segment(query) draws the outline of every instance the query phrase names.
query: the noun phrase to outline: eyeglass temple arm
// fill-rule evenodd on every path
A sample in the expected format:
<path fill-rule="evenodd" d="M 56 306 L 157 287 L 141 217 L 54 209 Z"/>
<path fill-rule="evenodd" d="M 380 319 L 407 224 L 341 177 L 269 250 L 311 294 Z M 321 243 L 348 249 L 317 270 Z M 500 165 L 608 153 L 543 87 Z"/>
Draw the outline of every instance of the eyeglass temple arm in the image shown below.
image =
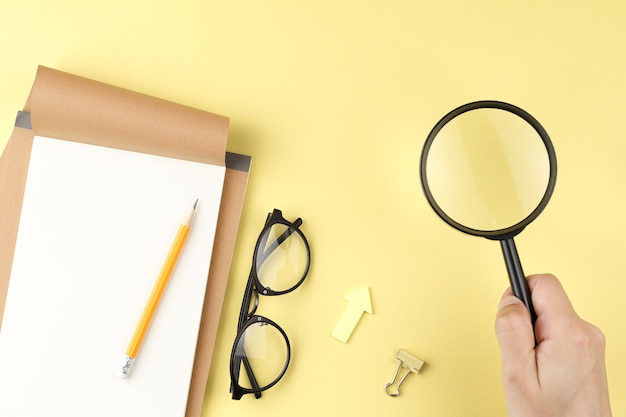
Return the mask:
<path fill-rule="evenodd" d="M 244 293 L 244 297 L 241 306 L 237 329 L 240 330 L 243 326 L 248 317 L 250 304 L 254 289 L 254 281 L 252 277 L 252 271 L 251 271 Z"/>
<path fill-rule="evenodd" d="M 238 323 L 238 331 L 240 331 L 244 324 L 248 316 L 248 310 L 253 292 L 254 282 L 252 278 L 252 270 L 245 290 Z M 243 340 L 241 342 L 242 350 L 241 361 L 242 362 L 252 388 L 256 390 L 260 388 L 255 377 L 245 351 Z M 238 376 L 240 369 L 241 362 L 238 362 L 234 364 L 235 370 L 234 374 Z M 261 392 L 255 392 L 254 394 L 257 399 L 261 397 Z M 231 391 L 234 389 L 231 383 Z M 245 334 L 241 336 L 245 338 Z"/>
<path fill-rule="evenodd" d="M 248 356 L 244 354 L 242 357 L 242 361 L 244 365 L 244 367 L 248 376 L 249 381 L 253 389 L 259 389 L 259 385 L 255 377 L 253 372 L 249 361 L 247 357 Z M 261 392 L 254 392 L 255 396 L 257 399 L 261 397 Z"/>
<path fill-rule="evenodd" d="M 257 264 L 264 262 L 270 254 L 292 234 L 301 226 L 302 222 L 301 218 L 298 218 L 279 236 L 276 239 L 265 251 L 259 254 L 260 255 L 257 260 Z M 259 247 L 262 248 L 266 246 L 267 240 L 268 235 L 265 233 L 263 233 Z"/>
<path fill-rule="evenodd" d="M 233 370 L 234 375 L 239 375 L 240 370 L 241 362 L 243 362 L 244 368 L 246 371 L 250 383 L 252 388 L 256 390 L 260 388 L 251 368 L 251 366 L 244 349 L 243 354 L 240 361 L 233 364 L 234 369 Z M 254 392 L 254 394 L 257 399 L 262 396 L 261 392 Z M 231 381 L 231 385 L 230 390 L 232 394 L 235 390 L 233 383 Z M 241 398 L 240 394 L 237 399 Z"/>

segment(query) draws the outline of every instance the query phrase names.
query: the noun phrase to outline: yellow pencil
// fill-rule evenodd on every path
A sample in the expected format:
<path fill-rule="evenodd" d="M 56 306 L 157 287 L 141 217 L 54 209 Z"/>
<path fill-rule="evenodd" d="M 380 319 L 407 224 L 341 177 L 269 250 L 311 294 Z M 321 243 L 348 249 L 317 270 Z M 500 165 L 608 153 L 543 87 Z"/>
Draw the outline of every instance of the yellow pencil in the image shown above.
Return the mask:
<path fill-rule="evenodd" d="M 160 272 L 131 339 L 126 350 L 123 364 L 120 370 L 120 375 L 123 379 L 128 376 L 134 361 L 136 357 L 164 292 L 189 234 L 192 221 L 194 217 L 198 201 L 197 199 L 190 213 L 185 222 L 181 224 L 165 261 Z"/>

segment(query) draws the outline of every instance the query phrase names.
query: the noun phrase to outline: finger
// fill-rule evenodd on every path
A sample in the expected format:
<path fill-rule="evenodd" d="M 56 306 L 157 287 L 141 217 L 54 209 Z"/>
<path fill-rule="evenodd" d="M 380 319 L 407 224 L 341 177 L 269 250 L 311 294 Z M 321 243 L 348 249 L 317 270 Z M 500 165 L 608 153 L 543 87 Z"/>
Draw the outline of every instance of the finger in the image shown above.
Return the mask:
<path fill-rule="evenodd" d="M 495 330 L 501 353 L 502 363 L 502 372 L 505 380 L 510 380 L 522 378 L 532 378 L 536 380 L 537 374 L 535 356 L 535 339 L 529 313 L 524 303 L 508 290 L 503 296 L 498 307 L 495 323 Z"/>
<path fill-rule="evenodd" d="M 555 315 L 570 314 L 574 312 L 572 305 L 559 280 L 553 274 L 538 274 L 529 276 L 527 279 L 533 298 L 533 305 L 543 314 Z"/>
<path fill-rule="evenodd" d="M 529 287 L 531 291 L 533 304 L 537 316 L 536 329 L 537 340 L 539 343 L 548 338 L 560 329 L 567 329 L 572 321 L 578 318 L 567 295 L 558 279 L 554 275 L 548 274 L 528 276 Z"/>

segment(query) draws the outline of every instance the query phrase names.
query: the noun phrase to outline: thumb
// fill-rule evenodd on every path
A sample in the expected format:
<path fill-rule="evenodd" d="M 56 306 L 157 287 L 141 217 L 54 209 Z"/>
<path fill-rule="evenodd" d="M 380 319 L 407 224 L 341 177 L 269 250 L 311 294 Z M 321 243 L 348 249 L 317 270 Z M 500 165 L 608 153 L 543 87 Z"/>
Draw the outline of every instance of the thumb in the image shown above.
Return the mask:
<path fill-rule="evenodd" d="M 501 353 L 503 375 L 507 380 L 516 379 L 529 373 L 536 375 L 535 344 L 535 340 L 533 328 L 528 310 L 521 300 L 514 296 L 509 289 L 503 296 L 499 305 L 495 323 L 495 330 Z"/>

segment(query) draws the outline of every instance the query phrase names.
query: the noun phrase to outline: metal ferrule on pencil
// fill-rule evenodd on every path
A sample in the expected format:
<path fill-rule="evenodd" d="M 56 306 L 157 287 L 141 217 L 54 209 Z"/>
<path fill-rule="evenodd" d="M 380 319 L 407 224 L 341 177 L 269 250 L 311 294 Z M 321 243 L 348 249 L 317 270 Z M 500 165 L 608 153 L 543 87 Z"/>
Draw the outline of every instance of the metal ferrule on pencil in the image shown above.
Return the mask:
<path fill-rule="evenodd" d="M 134 362 L 134 358 L 127 355 L 125 355 L 123 363 L 119 370 L 119 375 L 122 379 L 127 377 Z"/>

